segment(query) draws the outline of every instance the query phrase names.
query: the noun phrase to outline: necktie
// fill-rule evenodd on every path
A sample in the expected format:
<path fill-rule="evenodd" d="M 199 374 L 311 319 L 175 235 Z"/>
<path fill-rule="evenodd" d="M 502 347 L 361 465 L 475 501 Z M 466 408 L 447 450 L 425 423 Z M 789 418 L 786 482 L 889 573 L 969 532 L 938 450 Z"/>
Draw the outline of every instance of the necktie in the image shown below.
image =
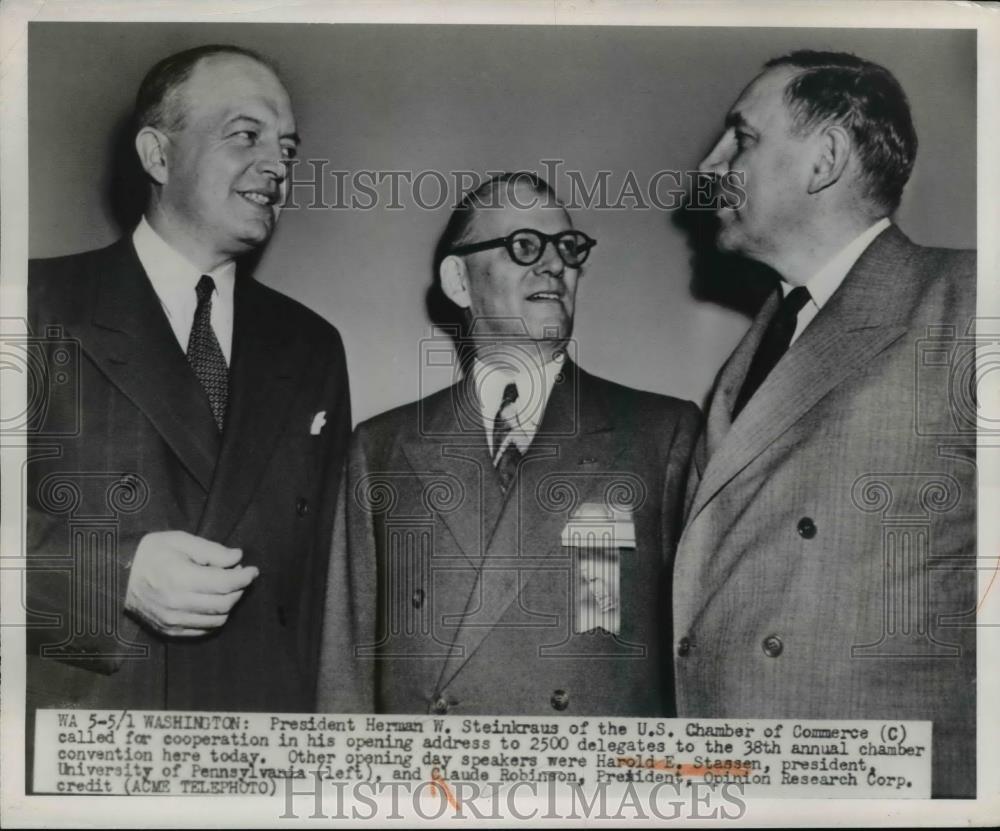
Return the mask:
<path fill-rule="evenodd" d="M 798 313 L 811 298 L 807 288 L 801 286 L 792 289 L 782 301 L 777 312 L 770 322 L 755 354 L 733 409 L 732 418 L 736 418 L 778 362 L 788 349 L 796 327 Z"/>
<path fill-rule="evenodd" d="M 187 359 L 195 374 L 206 392 L 213 416 L 221 433 L 223 429 L 228 397 L 228 368 L 222 351 L 211 325 L 212 294 L 216 288 L 211 276 L 203 275 L 196 286 L 197 304 L 187 349 Z"/>
<path fill-rule="evenodd" d="M 504 389 L 501 402 L 494 420 L 493 436 L 494 464 L 498 474 L 502 490 L 506 493 L 516 473 L 518 464 L 522 454 L 517 444 L 510 436 L 514 422 L 514 414 L 511 406 L 518 400 L 518 392 L 516 383 L 511 382 Z"/>

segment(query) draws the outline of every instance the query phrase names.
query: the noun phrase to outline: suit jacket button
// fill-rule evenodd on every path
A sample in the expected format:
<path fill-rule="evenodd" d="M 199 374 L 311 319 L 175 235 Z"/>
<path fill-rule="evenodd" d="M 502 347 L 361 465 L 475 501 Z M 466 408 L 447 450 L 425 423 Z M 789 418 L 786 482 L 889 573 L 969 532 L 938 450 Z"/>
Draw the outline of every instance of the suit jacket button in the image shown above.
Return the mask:
<path fill-rule="evenodd" d="M 304 498 L 299 498 L 296 503 L 296 511 L 298 516 L 302 517 L 309 513 L 309 505 L 308 501 Z"/>
<path fill-rule="evenodd" d="M 450 710 L 450 705 L 447 699 L 443 696 L 439 696 L 432 704 L 431 709 L 432 713 L 440 715 L 446 714 Z"/>
<path fill-rule="evenodd" d="M 423 605 L 425 597 L 425 593 L 423 589 L 416 589 L 412 596 L 412 604 L 414 608 L 419 608 Z"/>
<path fill-rule="evenodd" d="M 558 711 L 563 711 L 567 709 L 569 705 L 569 696 L 567 692 L 563 690 L 554 690 L 550 699 L 551 706 Z"/>
<path fill-rule="evenodd" d="M 690 653 L 692 646 L 690 638 L 686 637 L 682 637 L 678 643 L 677 650 L 678 657 L 685 657 Z"/>
<path fill-rule="evenodd" d="M 797 524 L 797 530 L 800 536 L 806 539 L 811 539 L 816 536 L 817 530 L 815 522 L 809 517 L 802 517 Z"/>
<path fill-rule="evenodd" d="M 768 635 L 762 642 L 762 647 L 765 654 L 769 657 L 776 658 L 783 652 L 783 643 L 777 635 Z"/>

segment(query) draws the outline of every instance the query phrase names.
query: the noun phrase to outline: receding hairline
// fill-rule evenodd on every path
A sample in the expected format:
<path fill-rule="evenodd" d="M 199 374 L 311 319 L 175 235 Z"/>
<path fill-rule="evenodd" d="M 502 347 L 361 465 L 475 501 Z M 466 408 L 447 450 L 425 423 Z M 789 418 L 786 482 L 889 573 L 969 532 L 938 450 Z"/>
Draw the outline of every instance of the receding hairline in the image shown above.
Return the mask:
<path fill-rule="evenodd" d="M 259 53 L 236 46 L 219 45 L 211 47 L 213 51 L 200 55 L 191 62 L 181 78 L 175 79 L 161 95 L 158 104 L 151 110 L 139 111 L 138 102 L 135 115 L 136 129 L 150 126 L 168 130 L 181 128 L 191 107 L 187 99 L 187 92 L 192 81 L 198 77 L 198 73 L 212 64 L 224 65 L 227 60 L 241 59 L 265 69 L 284 92 L 288 98 L 290 95 L 273 62 Z M 155 121 L 148 116 L 160 115 Z M 145 86 L 149 76 L 142 82 Z"/>
<path fill-rule="evenodd" d="M 743 115 L 739 105 L 746 101 L 751 92 L 757 92 L 764 82 L 773 82 L 777 92 L 787 110 L 789 106 L 786 96 L 787 91 L 796 78 L 805 71 L 796 67 L 791 67 L 787 65 L 779 65 L 772 67 L 766 67 L 761 71 L 744 87 L 726 116 L 727 126 L 731 120 L 742 119 Z M 783 81 L 780 76 L 784 76 Z"/>
<path fill-rule="evenodd" d="M 193 64 L 187 80 L 189 80 L 202 65 L 213 62 L 238 61 L 243 61 L 255 64 L 265 69 L 284 86 L 274 65 L 264 57 L 254 54 L 238 51 L 228 51 L 220 50 L 199 57 Z"/>
<path fill-rule="evenodd" d="M 469 221 L 463 232 L 454 244 L 468 242 L 476 229 L 481 215 L 510 210 L 528 210 L 539 207 L 556 208 L 561 210 L 570 228 L 574 228 L 573 220 L 566 205 L 556 196 L 554 190 L 545 183 L 540 184 L 524 176 L 492 184 L 492 192 L 498 200 L 502 198 L 505 204 L 487 205 L 473 204 Z M 533 204 L 511 204 L 511 194 L 516 193 L 521 188 L 541 198 L 541 202 Z"/>
<path fill-rule="evenodd" d="M 243 62 L 254 64 L 262 69 L 274 79 L 286 95 L 290 97 L 287 89 L 274 67 L 265 60 L 261 58 L 237 52 L 220 52 L 209 54 L 201 57 L 193 64 L 188 75 L 170 91 L 168 97 L 179 97 L 195 81 L 199 74 L 211 69 L 211 64 L 220 65 L 229 62 Z"/>

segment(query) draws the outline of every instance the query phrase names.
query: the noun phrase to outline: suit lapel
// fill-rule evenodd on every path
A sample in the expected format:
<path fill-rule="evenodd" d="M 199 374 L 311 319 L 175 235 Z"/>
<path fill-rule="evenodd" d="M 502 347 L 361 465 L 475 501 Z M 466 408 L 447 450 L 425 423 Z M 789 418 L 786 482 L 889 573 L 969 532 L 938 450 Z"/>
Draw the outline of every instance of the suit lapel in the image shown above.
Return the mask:
<path fill-rule="evenodd" d="M 487 551 L 488 556 L 520 555 L 534 560 L 536 567 L 542 563 L 537 560 L 559 549 L 561 531 L 572 509 L 587 498 L 588 472 L 608 470 L 619 450 L 614 446 L 611 417 L 606 401 L 590 393 L 584 372 L 572 363 L 567 363 L 554 387 L 537 433 L 523 459 L 514 487 L 498 521 L 496 532 Z M 518 541 L 520 552 L 506 551 L 513 539 Z M 535 569 L 524 570 L 522 584 L 533 574 Z M 588 461 L 588 468 L 581 469 L 581 461 Z"/>
<path fill-rule="evenodd" d="M 250 503 L 259 481 L 272 454 L 309 357 L 307 344 L 277 316 L 265 290 L 248 274 L 238 276 L 234 299 L 234 328 L 229 402 L 222 447 L 208 501 L 199 526 L 199 534 L 213 540 L 225 540 Z M 304 432 L 310 425 L 302 424 L 301 428 Z"/>
<path fill-rule="evenodd" d="M 441 512 L 440 516 L 470 565 L 478 569 L 485 551 L 487 535 L 503 498 L 492 465 L 471 372 L 452 387 L 418 402 L 418 424 L 416 432 L 402 440 L 401 447 L 411 467 L 420 480 L 426 494 L 441 486 L 443 476 L 453 476 L 465 491 L 465 500 L 457 510 Z"/>
<path fill-rule="evenodd" d="M 580 469 L 582 461 L 589 461 L 603 471 L 611 468 L 620 449 L 615 445 L 611 417 L 602 398 L 587 394 L 586 374 L 569 362 L 561 374 L 562 380 L 554 387 L 536 435 L 522 461 L 518 475 L 500 514 L 465 612 L 469 619 L 458 626 L 454 645 L 442 668 L 438 690 L 443 690 L 472 656 L 536 574 L 561 547 L 561 532 L 574 506 L 586 498 L 587 471 L 593 468 Z"/>
<path fill-rule="evenodd" d="M 899 296 L 907 281 L 899 274 L 912 244 L 894 227 L 890 227 L 871 244 L 847 275 L 843 283 L 769 375 L 737 419 L 722 436 L 732 404 L 767 322 L 778 305 L 776 299 L 769 302 L 740 346 L 722 374 L 709 418 L 716 432 L 714 447 L 693 503 L 689 523 L 721 489 L 811 410 L 824 396 L 880 354 L 905 333 L 903 308 L 907 303 Z"/>
<path fill-rule="evenodd" d="M 78 333 L 82 347 L 111 382 L 144 413 L 184 466 L 206 491 L 210 487 L 219 449 L 219 439 L 206 396 L 173 333 L 153 288 L 141 265 L 129 238 L 124 238 L 107 250 L 107 256 L 96 262 L 93 277 L 95 289 L 91 314 L 81 322 Z"/>
<path fill-rule="evenodd" d="M 778 292 L 776 291 L 769 296 L 752 323 L 749 329 L 720 372 L 718 381 L 708 408 L 705 431 L 708 455 L 710 459 L 719 448 L 732 427 L 732 410 L 755 353 L 771 320 L 776 312 L 780 303 Z"/>

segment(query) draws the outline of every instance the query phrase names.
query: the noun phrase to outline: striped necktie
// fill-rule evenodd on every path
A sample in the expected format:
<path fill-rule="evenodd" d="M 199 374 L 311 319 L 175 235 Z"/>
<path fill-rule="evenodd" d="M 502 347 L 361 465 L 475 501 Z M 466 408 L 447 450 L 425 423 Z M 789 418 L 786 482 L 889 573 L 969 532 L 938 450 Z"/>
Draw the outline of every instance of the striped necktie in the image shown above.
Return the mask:
<path fill-rule="evenodd" d="M 495 416 L 493 430 L 494 466 L 497 471 L 502 491 L 506 493 L 516 474 L 518 465 L 522 455 L 520 450 L 511 433 L 515 423 L 515 413 L 513 407 L 518 398 L 517 384 L 511 381 L 504 389 L 501 403 Z"/>

